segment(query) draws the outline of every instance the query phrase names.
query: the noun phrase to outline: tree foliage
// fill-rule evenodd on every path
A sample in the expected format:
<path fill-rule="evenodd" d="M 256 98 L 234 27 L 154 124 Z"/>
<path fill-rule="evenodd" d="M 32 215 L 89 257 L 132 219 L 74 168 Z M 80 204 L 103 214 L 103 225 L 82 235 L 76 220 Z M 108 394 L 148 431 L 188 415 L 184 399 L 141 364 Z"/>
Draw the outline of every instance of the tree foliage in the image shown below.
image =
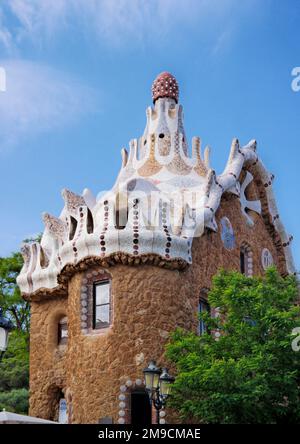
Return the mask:
<path fill-rule="evenodd" d="M 0 306 L 3 310 L 4 316 L 12 321 L 14 329 L 9 336 L 8 348 L 4 355 L 0 364 L 0 411 L 4 408 L 9 411 L 20 413 L 27 413 L 28 407 L 29 364 L 29 326 L 30 316 L 29 303 L 22 299 L 19 288 L 16 283 L 16 279 L 23 265 L 23 260 L 20 253 L 13 253 L 10 257 L 0 258 Z"/>
<path fill-rule="evenodd" d="M 181 330 L 176 331 L 167 347 L 167 357 L 176 366 L 178 374 L 174 386 L 171 403 L 180 413 L 183 420 L 191 420 L 203 423 L 300 423 L 300 352 L 293 351 L 291 345 L 293 339 L 292 330 L 300 325 L 300 308 L 294 304 L 299 294 L 295 277 L 282 278 L 273 267 L 267 271 L 265 276 L 249 278 L 236 272 L 221 271 L 213 280 L 213 285 L 208 297 L 211 308 L 220 308 L 220 316 L 213 318 L 208 314 L 200 314 L 210 332 L 200 336 Z M 216 341 L 214 334 L 217 330 L 222 334 Z"/>
<path fill-rule="evenodd" d="M 27 333 L 29 332 L 29 303 L 21 298 L 19 287 L 17 286 L 16 279 L 23 265 L 23 259 L 20 253 L 13 253 L 10 257 L 0 258 L 0 305 L 3 309 L 3 314 L 13 322 L 15 328 L 20 331 Z"/>
<path fill-rule="evenodd" d="M 24 388 L 19 389 L 13 389 L 8 392 L 0 392 L 0 409 L 5 408 L 6 412 L 7 411 L 13 412 L 21 414 L 28 414 L 28 389 Z"/>

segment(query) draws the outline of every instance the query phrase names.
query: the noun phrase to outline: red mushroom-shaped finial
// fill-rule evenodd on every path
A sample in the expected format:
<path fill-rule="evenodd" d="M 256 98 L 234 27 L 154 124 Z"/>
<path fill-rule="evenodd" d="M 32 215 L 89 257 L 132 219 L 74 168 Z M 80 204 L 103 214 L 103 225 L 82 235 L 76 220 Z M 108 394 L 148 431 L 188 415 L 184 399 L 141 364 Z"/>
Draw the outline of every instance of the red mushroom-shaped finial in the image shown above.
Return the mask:
<path fill-rule="evenodd" d="M 163 72 L 157 76 L 157 77 L 154 81 L 152 87 L 152 92 L 153 104 L 159 98 L 173 98 L 178 104 L 179 92 L 178 83 L 173 75 L 167 72 Z"/>

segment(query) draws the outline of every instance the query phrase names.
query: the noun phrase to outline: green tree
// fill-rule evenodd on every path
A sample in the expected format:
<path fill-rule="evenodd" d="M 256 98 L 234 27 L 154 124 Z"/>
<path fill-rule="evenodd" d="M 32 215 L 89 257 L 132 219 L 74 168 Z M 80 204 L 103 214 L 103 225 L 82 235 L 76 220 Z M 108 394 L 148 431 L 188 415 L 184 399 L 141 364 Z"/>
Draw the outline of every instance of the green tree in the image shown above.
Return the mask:
<path fill-rule="evenodd" d="M 29 364 L 29 338 L 30 308 L 29 303 L 21 297 L 20 290 L 17 284 L 16 279 L 23 265 L 23 259 L 21 253 L 14 253 L 7 257 L 0 258 L 0 306 L 3 310 L 4 316 L 11 320 L 14 326 L 14 330 L 10 333 L 8 347 L 0 364 L 0 410 L 4 409 L 19 413 L 27 413 L 28 409 Z M 35 239 L 28 239 L 23 242 L 30 243 L 34 241 L 40 241 L 40 235 Z"/>
<path fill-rule="evenodd" d="M 8 349 L 5 353 L 1 362 L 0 363 L 0 411 L 4 408 L 8 411 L 19 413 L 27 414 L 28 410 L 28 397 L 29 375 L 29 358 L 27 334 L 19 330 L 14 330 L 10 335 Z"/>
<path fill-rule="evenodd" d="M 23 259 L 21 253 L 13 253 L 10 257 L 0 258 L 0 305 L 3 309 L 3 314 L 13 322 L 14 326 L 20 333 L 24 333 L 28 335 L 29 331 L 29 303 L 21 297 L 20 290 L 16 283 L 16 279 L 23 265 Z"/>
<path fill-rule="evenodd" d="M 208 332 L 200 336 L 181 330 L 176 330 L 167 346 L 166 355 L 177 368 L 177 376 L 174 386 L 171 404 L 180 414 L 184 421 L 192 420 L 201 423 L 300 423 L 300 352 L 293 351 L 291 345 L 293 339 L 292 330 L 300 325 L 300 308 L 294 304 L 299 294 L 295 277 L 282 278 L 273 267 L 267 271 L 265 276 L 249 278 L 236 272 L 221 271 L 213 280 L 213 284 L 208 299 L 212 308 L 219 308 L 220 316 L 214 318 L 204 312 L 200 317 L 205 322 Z M 217 330 L 222 334 L 217 340 L 213 333 Z"/>

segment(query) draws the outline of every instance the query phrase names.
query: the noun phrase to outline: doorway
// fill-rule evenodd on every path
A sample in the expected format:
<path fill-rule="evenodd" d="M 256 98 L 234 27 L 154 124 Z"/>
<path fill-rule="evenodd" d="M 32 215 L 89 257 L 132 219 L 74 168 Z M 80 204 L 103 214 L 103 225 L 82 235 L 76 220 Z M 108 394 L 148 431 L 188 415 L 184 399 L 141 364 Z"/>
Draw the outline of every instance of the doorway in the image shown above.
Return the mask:
<path fill-rule="evenodd" d="M 144 390 L 135 390 L 131 392 L 131 424 L 137 426 L 144 426 L 152 424 L 151 409 L 151 405 L 148 393 Z"/>

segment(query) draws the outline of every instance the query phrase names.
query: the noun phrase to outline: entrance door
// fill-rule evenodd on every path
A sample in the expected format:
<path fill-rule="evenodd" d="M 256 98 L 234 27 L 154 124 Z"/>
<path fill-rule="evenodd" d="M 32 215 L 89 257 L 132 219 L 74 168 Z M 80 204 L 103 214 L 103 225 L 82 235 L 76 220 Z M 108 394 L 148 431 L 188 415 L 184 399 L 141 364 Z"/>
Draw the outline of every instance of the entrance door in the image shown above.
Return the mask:
<path fill-rule="evenodd" d="M 151 417 L 151 406 L 149 396 L 145 390 L 134 390 L 131 394 L 131 424 L 138 426 L 144 426 L 152 424 Z"/>

